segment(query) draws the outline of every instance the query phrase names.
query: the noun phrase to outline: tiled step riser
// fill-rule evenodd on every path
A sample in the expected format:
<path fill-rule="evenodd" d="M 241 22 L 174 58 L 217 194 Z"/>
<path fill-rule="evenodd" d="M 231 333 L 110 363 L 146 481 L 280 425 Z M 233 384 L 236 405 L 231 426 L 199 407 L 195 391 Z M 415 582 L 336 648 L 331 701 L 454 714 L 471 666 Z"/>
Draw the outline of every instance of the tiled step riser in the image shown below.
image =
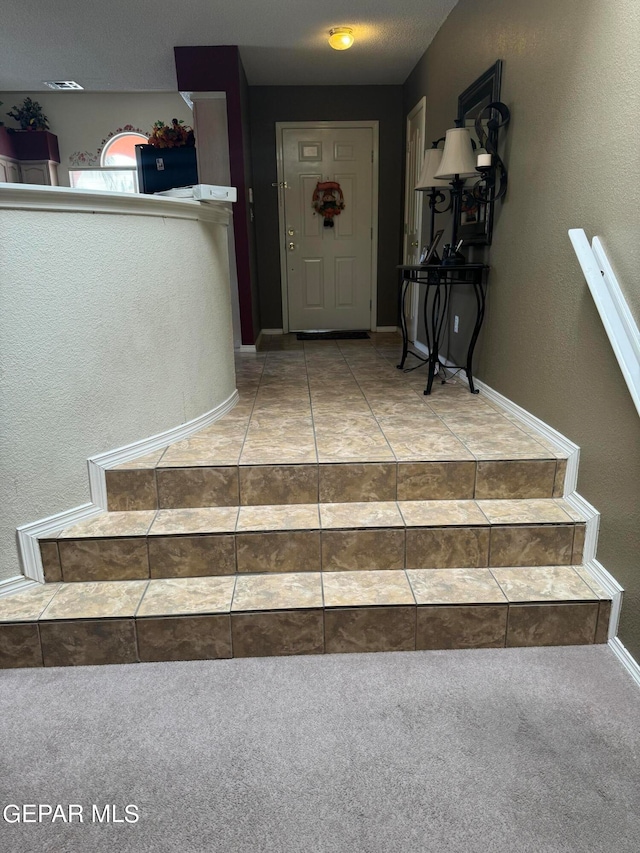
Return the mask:
<path fill-rule="evenodd" d="M 583 603 L 503 605 L 403 606 L 273 611 L 192 616 L 40 622 L 0 625 L 0 668 L 113 664 L 160 661 L 333 653 L 485 648 L 606 643 L 611 602 L 602 601 Z"/>
<path fill-rule="evenodd" d="M 42 542 L 41 549 L 46 581 L 124 580 L 169 577 L 191 577 L 263 572 L 332 571 L 379 569 L 570 565 L 581 564 L 584 543 L 585 524 L 561 524 L 373 529 L 272 531 L 243 533 L 70 539 Z"/>
<path fill-rule="evenodd" d="M 518 460 L 334 464 L 235 466 L 110 470 L 106 472 L 109 511 L 189 508 L 193 507 L 405 500 L 500 499 L 548 498 L 563 496 L 566 460 Z"/>

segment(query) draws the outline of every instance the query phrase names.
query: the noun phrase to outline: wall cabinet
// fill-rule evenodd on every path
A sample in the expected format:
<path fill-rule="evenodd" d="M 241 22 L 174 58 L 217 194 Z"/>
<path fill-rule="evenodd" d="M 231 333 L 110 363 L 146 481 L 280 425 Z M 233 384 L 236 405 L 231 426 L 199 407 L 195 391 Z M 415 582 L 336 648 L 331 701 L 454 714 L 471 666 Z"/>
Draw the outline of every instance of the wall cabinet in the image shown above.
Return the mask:
<path fill-rule="evenodd" d="M 52 161 L 21 161 L 8 157 L 0 155 L 0 182 L 33 184 L 34 185 L 58 186 L 58 177 L 57 170 L 58 164 Z"/>
<path fill-rule="evenodd" d="M 6 182 L 11 183 L 18 182 L 22 182 L 22 178 L 20 172 L 20 166 L 19 161 L 9 157 L 0 155 L 0 182 Z"/>
<path fill-rule="evenodd" d="M 44 186 L 58 186 L 58 174 L 57 170 L 60 160 L 57 136 L 47 131 L 30 132 L 26 131 L 10 131 L 6 128 L 0 126 L 0 182 L 21 183 Z"/>
<path fill-rule="evenodd" d="M 20 166 L 21 182 L 27 184 L 31 184 L 51 186 L 58 186 L 57 162 L 46 160 L 48 161 L 20 161 Z"/>

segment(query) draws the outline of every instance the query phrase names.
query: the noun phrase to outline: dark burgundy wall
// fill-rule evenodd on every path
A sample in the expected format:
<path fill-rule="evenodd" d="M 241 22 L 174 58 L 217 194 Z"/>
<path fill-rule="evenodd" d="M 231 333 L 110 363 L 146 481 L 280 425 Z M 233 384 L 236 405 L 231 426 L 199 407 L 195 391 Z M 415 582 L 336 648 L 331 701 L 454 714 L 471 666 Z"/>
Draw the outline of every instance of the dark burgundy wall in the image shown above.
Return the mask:
<path fill-rule="evenodd" d="M 249 260 L 253 315 L 254 339 L 262 328 L 261 321 L 256 239 L 256 232 L 254 220 L 254 206 L 249 199 L 249 188 L 253 188 L 253 170 L 251 152 L 251 125 L 249 87 L 244 69 L 240 61 L 240 89 L 243 141 L 243 148 L 245 179 L 247 188 L 246 220 L 249 243 Z"/>
<path fill-rule="evenodd" d="M 49 160 L 60 164 L 58 137 L 49 131 L 31 131 L 21 130 L 13 131 L 0 126 L 0 154 L 20 160 Z"/>
<path fill-rule="evenodd" d="M 0 127 L 0 154 L 7 157 L 16 158 L 13 135 L 9 133 L 7 129 L 3 127 Z"/>
<path fill-rule="evenodd" d="M 253 227 L 250 217 L 248 194 L 250 183 L 250 159 L 247 132 L 249 122 L 248 109 L 247 83 L 237 46 L 187 46 L 174 48 L 178 86 L 180 91 L 204 92 L 209 91 L 224 91 L 226 95 L 230 161 L 230 183 L 237 188 L 238 200 L 234 206 L 233 217 L 241 326 L 242 344 L 253 344 L 260 329 L 259 307 L 255 269 L 252 259 L 255 255 Z"/>

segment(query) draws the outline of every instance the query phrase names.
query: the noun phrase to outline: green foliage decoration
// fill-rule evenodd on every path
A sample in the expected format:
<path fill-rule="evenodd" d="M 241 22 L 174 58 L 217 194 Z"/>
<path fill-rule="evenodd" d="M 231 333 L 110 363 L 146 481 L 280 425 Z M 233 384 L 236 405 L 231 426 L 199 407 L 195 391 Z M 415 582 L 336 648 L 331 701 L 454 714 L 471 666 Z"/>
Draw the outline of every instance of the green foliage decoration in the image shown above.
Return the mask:
<path fill-rule="evenodd" d="M 22 130 L 44 131 L 49 129 L 48 119 L 44 114 L 42 106 L 37 102 L 26 96 L 21 105 L 14 106 L 12 110 L 6 114 L 16 120 L 20 125 Z"/>

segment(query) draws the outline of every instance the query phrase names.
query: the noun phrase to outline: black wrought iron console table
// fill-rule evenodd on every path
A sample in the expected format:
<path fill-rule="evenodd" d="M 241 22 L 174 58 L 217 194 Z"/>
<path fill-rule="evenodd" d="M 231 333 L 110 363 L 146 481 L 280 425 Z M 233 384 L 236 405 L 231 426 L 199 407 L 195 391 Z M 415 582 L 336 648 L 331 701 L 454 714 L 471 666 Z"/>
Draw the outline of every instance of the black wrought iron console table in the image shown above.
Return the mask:
<path fill-rule="evenodd" d="M 466 264 L 451 266 L 433 265 L 407 266 L 403 265 L 398 267 L 401 272 L 401 280 L 399 298 L 399 305 L 403 343 L 401 362 L 397 365 L 398 369 L 403 369 L 409 353 L 428 365 L 428 376 L 424 395 L 431 393 L 435 374 L 443 369 L 465 369 L 471 393 L 478 393 L 473 384 L 472 364 L 474 349 L 483 323 L 486 300 L 486 289 L 488 266 L 481 264 Z M 472 286 L 476 299 L 476 317 L 473 331 L 469 343 L 465 365 L 445 365 L 440 359 L 439 351 L 442 344 L 442 335 L 448 312 L 451 288 L 460 285 Z M 427 346 L 429 354 L 426 358 L 410 348 L 406 322 L 405 305 L 410 283 L 426 286 L 423 312 Z M 429 291 L 434 291 L 429 311 Z"/>

